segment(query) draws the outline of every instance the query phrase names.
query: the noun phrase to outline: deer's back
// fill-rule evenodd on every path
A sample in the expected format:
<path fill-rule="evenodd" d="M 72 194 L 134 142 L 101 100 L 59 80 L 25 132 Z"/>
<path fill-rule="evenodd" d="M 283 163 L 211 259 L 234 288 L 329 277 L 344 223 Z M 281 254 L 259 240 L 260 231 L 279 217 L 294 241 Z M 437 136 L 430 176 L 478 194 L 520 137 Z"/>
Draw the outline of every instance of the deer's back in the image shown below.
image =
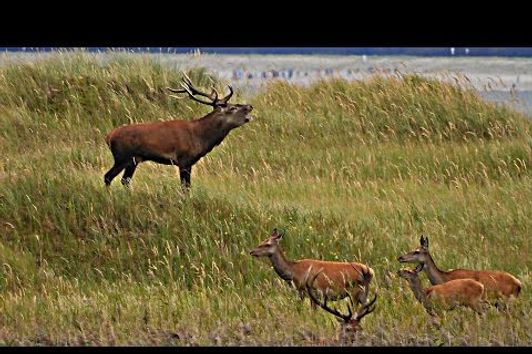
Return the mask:
<path fill-rule="evenodd" d="M 518 295 L 521 289 L 521 284 L 519 280 L 509 273 L 500 271 L 479 271 L 471 270 L 458 269 L 447 272 L 447 279 L 451 280 L 458 279 L 463 279 L 467 278 L 476 280 L 484 285 L 486 291 L 485 295 L 489 298 L 504 296 Z"/>
<path fill-rule="evenodd" d="M 427 298 L 434 302 L 440 301 L 445 304 L 449 305 L 454 304 L 469 304 L 478 302 L 483 295 L 484 291 L 484 285 L 476 280 L 470 279 L 456 279 L 437 285 L 435 285 L 429 288 L 425 289 L 425 291 Z"/>
<path fill-rule="evenodd" d="M 109 146 L 113 152 L 121 153 L 140 154 L 144 153 L 149 154 L 161 155 L 168 158 L 174 158 L 175 151 L 185 151 L 194 149 L 194 145 L 190 135 L 190 122 L 178 120 L 172 121 L 160 121 L 126 125 L 121 126 L 116 128 L 107 135 L 106 140 Z"/>
<path fill-rule="evenodd" d="M 325 261 L 308 259 L 304 259 L 297 262 L 294 266 L 294 282 L 297 288 L 305 288 L 305 282 L 318 272 L 322 271 L 315 280 L 313 286 L 316 289 L 328 289 L 333 292 L 338 293 L 343 293 L 345 288 L 350 289 L 359 285 L 364 285 L 362 276 L 359 272 L 367 274 L 366 284 L 370 282 L 374 275 L 373 269 L 363 264 L 354 262 L 343 262 Z"/>

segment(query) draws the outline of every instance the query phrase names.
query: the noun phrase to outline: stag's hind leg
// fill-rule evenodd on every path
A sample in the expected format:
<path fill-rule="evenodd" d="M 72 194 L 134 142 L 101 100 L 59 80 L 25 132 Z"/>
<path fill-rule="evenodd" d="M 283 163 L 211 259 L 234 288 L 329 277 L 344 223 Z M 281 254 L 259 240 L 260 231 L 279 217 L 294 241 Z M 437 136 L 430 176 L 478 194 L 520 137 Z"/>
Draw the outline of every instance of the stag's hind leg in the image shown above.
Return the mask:
<path fill-rule="evenodd" d="M 108 186 L 109 186 L 114 178 L 127 166 L 128 162 L 129 161 L 119 161 L 115 160 L 115 162 L 113 166 L 104 176 L 104 181 L 107 187 Z"/>
<path fill-rule="evenodd" d="M 137 162 L 135 158 L 132 158 L 129 163 L 125 168 L 124 174 L 123 175 L 121 179 L 121 183 L 125 186 L 128 187 L 137 167 L 138 161 Z"/>

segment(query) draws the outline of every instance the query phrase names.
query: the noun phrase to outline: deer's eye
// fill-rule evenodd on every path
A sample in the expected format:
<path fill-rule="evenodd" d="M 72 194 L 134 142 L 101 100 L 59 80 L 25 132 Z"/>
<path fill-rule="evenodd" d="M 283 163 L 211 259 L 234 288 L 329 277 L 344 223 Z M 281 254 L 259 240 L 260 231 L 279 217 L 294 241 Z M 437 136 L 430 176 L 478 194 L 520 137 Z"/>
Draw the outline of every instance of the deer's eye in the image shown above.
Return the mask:
<path fill-rule="evenodd" d="M 414 254 L 419 254 L 421 252 L 418 251 L 414 251 Z"/>

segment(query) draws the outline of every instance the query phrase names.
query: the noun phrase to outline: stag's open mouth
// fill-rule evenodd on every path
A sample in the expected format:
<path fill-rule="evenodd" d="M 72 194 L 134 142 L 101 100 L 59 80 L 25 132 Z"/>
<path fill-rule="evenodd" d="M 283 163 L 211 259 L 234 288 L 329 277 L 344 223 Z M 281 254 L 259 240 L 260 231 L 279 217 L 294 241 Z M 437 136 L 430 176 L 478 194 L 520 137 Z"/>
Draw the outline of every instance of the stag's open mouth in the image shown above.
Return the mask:
<path fill-rule="evenodd" d="M 246 115 L 244 119 L 246 123 L 251 121 L 253 120 L 253 116 L 249 115 Z"/>

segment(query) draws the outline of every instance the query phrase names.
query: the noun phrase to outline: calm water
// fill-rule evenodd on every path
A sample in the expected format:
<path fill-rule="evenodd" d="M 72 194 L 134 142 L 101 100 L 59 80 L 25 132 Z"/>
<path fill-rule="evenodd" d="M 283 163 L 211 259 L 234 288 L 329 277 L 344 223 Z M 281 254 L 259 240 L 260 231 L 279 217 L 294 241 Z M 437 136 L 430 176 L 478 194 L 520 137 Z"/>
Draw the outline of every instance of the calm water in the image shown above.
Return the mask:
<path fill-rule="evenodd" d="M 506 91 L 492 91 L 484 92 L 480 91 L 481 96 L 488 101 L 496 102 L 502 104 L 508 104 L 508 105 L 532 118 L 532 91 L 517 91 L 514 95 Z"/>

